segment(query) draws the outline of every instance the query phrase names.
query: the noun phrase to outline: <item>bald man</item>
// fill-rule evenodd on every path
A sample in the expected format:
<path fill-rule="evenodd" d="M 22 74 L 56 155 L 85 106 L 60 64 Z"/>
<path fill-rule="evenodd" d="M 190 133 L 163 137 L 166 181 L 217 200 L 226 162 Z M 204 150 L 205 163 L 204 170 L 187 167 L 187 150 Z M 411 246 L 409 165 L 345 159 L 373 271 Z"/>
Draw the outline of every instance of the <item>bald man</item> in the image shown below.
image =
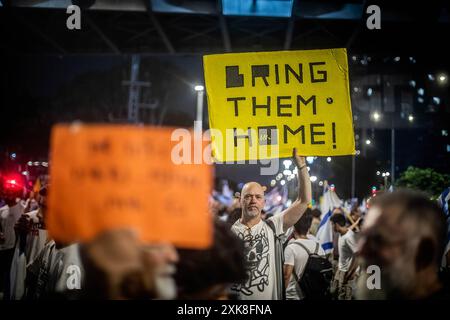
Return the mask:
<path fill-rule="evenodd" d="M 304 156 L 298 156 L 295 148 L 293 154 L 294 162 L 298 169 L 298 196 L 289 208 L 265 221 L 261 217 L 261 212 L 265 205 L 265 199 L 264 194 L 265 188 L 256 182 L 249 182 L 243 186 L 240 197 L 240 202 L 242 210 L 241 218 L 233 224 L 232 229 L 244 242 L 248 277 L 246 281 L 233 287 L 241 300 L 279 300 L 283 298 L 282 248 L 275 238 L 280 236 L 298 221 L 307 209 L 311 199 L 311 184 Z"/>

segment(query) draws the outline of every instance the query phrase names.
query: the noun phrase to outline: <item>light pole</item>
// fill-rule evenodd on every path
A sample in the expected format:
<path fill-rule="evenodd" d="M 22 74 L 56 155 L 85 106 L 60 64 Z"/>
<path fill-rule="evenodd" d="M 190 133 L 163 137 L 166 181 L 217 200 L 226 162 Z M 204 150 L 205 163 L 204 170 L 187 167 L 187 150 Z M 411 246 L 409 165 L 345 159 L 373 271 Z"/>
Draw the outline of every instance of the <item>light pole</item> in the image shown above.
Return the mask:
<path fill-rule="evenodd" d="M 354 198 L 355 198 L 355 188 L 356 164 L 356 154 L 354 155 L 352 155 L 352 169 L 351 186 L 351 197 Z"/>
<path fill-rule="evenodd" d="M 392 174 L 391 183 L 393 185 L 395 181 L 395 129 L 393 125 L 392 124 L 391 133 L 391 170 Z M 389 177 L 389 172 L 387 172 L 386 173 Z"/>
<path fill-rule="evenodd" d="M 197 126 L 195 127 L 195 131 L 200 133 L 201 135 L 202 129 L 203 109 L 203 108 L 204 86 L 200 85 L 196 85 L 194 88 L 197 93 L 197 101 L 196 118 Z"/>
<path fill-rule="evenodd" d="M 382 176 L 384 179 L 384 190 L 386 191 L 388 190 L 387 186 L 388 180 L 389 175 L 390 177 L 390 173 L 388 172 L 384 172 L 383 171 Z"/>

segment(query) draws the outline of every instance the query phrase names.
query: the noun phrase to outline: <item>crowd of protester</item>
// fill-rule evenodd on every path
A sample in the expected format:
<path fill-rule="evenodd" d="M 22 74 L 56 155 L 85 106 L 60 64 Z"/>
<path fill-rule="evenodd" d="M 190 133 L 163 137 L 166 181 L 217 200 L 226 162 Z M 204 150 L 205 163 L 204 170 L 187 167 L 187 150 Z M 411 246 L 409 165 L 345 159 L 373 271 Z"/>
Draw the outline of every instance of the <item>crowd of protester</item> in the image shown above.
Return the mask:
<path fill-rule="evenodd" d="M 51 185 L 45 185 L 35 192 L 9 192 L 3 189 L 0 198 L 0 298 L 4 300 L 77 299 L 241 299 L 291 300 L 412 299 L 449 299 L 448 287 L 450 256 L 448 241 L 448 197 L 438 202 L 417 191 L 401 190 L 380 194 L 370 201 L 367 212 L 362 212 L 356 204 L 351 208 L 335 207 L 328 218 L 333 230 L 332 247 L 324 247 L 317 237 L 319 229 L 324 222 L 324 213 L 311 205 L 311 184 L 304 157 L 297 156 L 294 151 L 294 162 L 298 170 L 297 198 L 281 213 L 272 214 L 264 211 L 266 187 L 256 182 L 248 182 L 236 194 L 230 205 L 226 206 L 213 199 L 210 204 L 214 234 L 212 246 L 205 250 L 178 248 L 166 243 L 147 244 L 140 242 L 132 231 L 124 229 L 104 232 L 88 243 L 59 243 L 50 238 L 46 230 L 47 193 Z"/>

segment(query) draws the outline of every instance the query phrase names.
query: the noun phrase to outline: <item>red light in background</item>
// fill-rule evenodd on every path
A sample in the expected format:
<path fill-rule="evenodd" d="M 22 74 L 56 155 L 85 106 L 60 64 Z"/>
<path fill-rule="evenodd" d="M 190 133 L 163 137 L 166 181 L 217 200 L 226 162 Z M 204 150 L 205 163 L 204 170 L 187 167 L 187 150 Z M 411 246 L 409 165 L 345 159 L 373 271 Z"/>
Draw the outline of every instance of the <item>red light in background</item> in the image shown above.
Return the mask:
<path fill-rule="evenodd" d="M 18 191 L 22 189 L 24 186 L 22 177 L 18 174 L 13 173 L 4 176 L 3 188 L 6 190 L 14 191 Z"/>

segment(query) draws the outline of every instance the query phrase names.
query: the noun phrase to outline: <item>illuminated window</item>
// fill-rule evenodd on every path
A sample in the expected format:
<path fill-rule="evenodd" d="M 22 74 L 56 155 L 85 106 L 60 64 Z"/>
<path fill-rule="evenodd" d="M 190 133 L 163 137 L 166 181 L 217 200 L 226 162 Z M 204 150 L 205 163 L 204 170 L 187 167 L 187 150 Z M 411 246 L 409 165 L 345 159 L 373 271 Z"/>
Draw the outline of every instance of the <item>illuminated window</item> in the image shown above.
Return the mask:
<path fill-rule="evenodd" d="M 290 17 L 292 13 L 292 8 L 293 0 L 222 0 L 223 13 L 224 15 L 247 16 L 255 16 L 278 17 Z"/>

